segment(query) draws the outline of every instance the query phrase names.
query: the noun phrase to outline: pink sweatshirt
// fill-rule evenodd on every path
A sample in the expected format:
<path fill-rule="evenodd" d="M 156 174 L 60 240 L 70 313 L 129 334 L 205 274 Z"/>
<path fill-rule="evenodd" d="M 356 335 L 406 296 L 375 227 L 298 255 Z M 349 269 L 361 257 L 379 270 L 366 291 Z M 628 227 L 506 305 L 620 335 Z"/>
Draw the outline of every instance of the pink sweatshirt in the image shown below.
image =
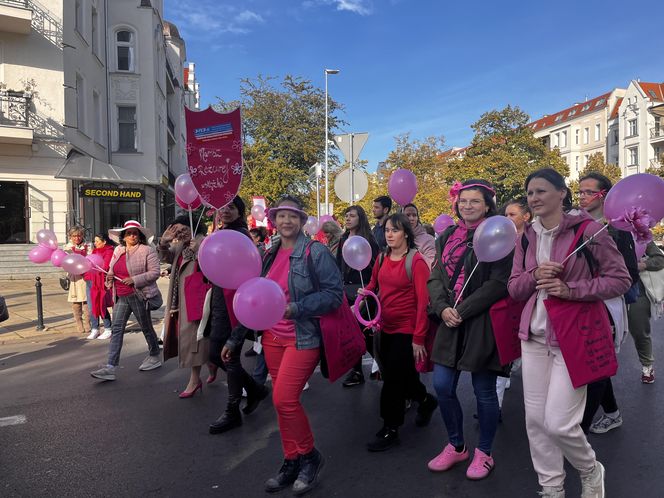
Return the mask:
<path fill-rule="evenodd" d="M 580 257 L 574 256 L 567 261 L 562 277 L 570 289 L 570 300 L 581 301 L 594 301 L 607 299 L 619 296 L 625 293 L 631 285 L 631 279 L 624 263 L 624 259 L 606 230 L 597 235 L 593 242 L 587 245 L 598 264 L 598 277 L 592 277 L 584 255 L 579 251 Z M 537 265 L 537 235 L 531 226 L 525 226 L 524 235 L 529 241 L 526 253 L 524 266 L 524 254 L 520 238 L 517 242 L 512 271 L 508 284 L 508 290 L 511 297 L 518 301 L 527 301 L 521 317 L 519 335 L 521 340 L 529 340 L 531 319 L 537 300 L 536 282 L 534 276 Z M 575 236 L 573 228 L 586 219 L 592 219 L 587 213 L 574 210 L 565 214 L 553 239 L 550 261 L 562 262 L 566 255 Z M 601 229 L 602 225 L 593 221 L 585 229 L 583 239 L 585 241 Z M 546 338 L 547 343 L 553 346 L 559 345 L 551 328 L 547 325 Z"/>

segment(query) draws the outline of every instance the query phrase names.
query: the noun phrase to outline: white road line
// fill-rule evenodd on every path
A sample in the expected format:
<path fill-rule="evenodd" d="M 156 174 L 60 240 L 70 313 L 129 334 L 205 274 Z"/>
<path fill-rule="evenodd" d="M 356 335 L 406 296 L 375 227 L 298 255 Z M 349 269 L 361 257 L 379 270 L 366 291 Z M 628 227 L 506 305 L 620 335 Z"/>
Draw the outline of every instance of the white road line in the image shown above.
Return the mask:
<path fill-rule="evenodd" d="M 7 426 L 24 424 L 28 421 L 25 415 L 17 415 L 8 417 L 0 418 L 0 427 Z"/>

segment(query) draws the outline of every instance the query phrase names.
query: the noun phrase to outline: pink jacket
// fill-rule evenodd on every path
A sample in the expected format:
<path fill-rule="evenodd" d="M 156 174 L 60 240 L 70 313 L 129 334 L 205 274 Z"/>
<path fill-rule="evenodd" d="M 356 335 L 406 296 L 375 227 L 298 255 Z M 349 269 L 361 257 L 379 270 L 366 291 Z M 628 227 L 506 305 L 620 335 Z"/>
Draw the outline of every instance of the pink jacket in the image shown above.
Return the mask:
<path fill-rule="evenodd" d="M 142 244 L 130 256 L 126 258 L 128 271 L 134 282 L 134 287 L 147 299 L 157 296 L 160 292 L 156 283 L 160 275 L 159 258 L 156 251 L 152 246 Z M 113 276 L 113 268 L 120 256 L 126 252 L 126 246 L 119 245 L 115 249 L 109 267 L 109 276 Z"/>
<path fill-rule="evenodd" d="M 625 265 L 623 257 L 617 249 L 614 241 L 605 229 L 588 246 L 599 266 L 597 278 L 592 276 L 585 257 L 581 251 L 567 261 L 562 277 L 570 289 L 570 300 L 581 301 L 594 301 L 607 299 L 619 296 L 625 293 L 631 285 L 631 279 Z M 533 274 L 538 265 L 536 259 L 537 235 L 531 226 L 525 226 L 524 235 L 528 241 L 524 267 L 524 253 L 521 240 L 517 241 L 513 262 L 512 272 L 508 284 L 508 290 L 511 297 L 518 301 L 527 301 L 521 317 L 519 332 L 519 338 L 527 341 L 529 337 L 531 319 L 537 299 L 536 281 Z M 551 253 L 551 261 L 562 262 L 566 256 L 575 236 L 573 228 L 586 219 L 593 219 L 585 212 L 573 211 L 564 215 L 559 230 L 554 238 Z M 593 220 L 584 231 L 583 240 L 587 240 L 603 227 Z M 553 346 L 559 345 L 550 326 L 546 333 L 547 343 Z"/>
<path fill-rule="evenodd" d="M 428 234 L 422 224 L 418 224 L 414 230 L 415 240 L 415 245 L 429 267 L 430 269 L 436 256 L 435 240 L 434 237 Z"/>

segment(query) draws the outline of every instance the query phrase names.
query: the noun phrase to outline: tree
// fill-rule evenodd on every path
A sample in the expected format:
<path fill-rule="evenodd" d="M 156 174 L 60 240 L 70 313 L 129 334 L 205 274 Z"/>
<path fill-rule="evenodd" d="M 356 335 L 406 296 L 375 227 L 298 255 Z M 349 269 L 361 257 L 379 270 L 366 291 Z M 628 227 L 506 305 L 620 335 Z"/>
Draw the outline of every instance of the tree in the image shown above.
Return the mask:
<path fill-rule="evenodd" d="M 270 203 L 285 193 L 307 197 L 311 189 L 308 179 L 308 169 L 316 162 L 324 162 L 324 147 L 323 124 L 325 120 L 325 98 L 324 91 L 312 85 L 311 81 L 289 75 L 285 76 L 278 87 L 274 85 L 276 78 L 259 76 L 254 79 L 241 79 L 240 100 L 227 102 L 220 98 L 214 108 L 220 112 L 227 112 L 241 105 L 243 115 L 244 157 L 244 175 L 240 193 L 248 201 L 252 195 L 264 195 Z M 328 102 L 329 107 L 328 134 L 344 123 L 336 114 L 343 109 L 342 105 L 330 98 Z M 339 161 L 333 153 L 329 158 L 333 167 Z"/>
<path fill-rule="evenodd" d="M 535 137 L 531 128 L 527 126 L 530 119 L 526 113 L 517 107 L 508 106 L 501 110 L 494 110 L 483 114 L 477 122 L 472 125 L 475 135 L 464 157 L 458 161 L 457 179 L 461 181 L 473 178 L 480 178 L 490 181 L 496 188 L 497 200 L 500 205 L 512 198 L 524 195 L 524 181 L 532 171 L 546 167 L 551 167 L 567 177 L 569 173 L 569 168 L 556 149 L 551 150 L 539 139 Z"/>

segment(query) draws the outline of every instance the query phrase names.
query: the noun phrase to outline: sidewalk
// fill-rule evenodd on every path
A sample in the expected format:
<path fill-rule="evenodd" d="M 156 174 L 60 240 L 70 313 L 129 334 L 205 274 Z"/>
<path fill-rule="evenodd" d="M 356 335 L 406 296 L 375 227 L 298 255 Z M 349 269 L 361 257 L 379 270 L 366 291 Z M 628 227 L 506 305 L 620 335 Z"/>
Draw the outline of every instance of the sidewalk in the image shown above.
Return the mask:
<path fill-rule="evenodd" d="M 70 336 L 83 336 L 77 333 L 72 313 L 71 304 L 67 302 L 67 293 L 60 287 L 58 278 L 45 275 L 42 279 L 42 291 L 44 324 L 45 330 L 36 330 L 37 320 L 36 291 L 34 280 L 0 280 L 0 293 L 6 300 L 10 315 L 10 319 L 0 324 L 0 345 L 22 342 L 36 342 L 51 341 Z M 156 331 L 159 336 L 165 308 L 163 305 L 159 310 L 152 312 L 153 323 Z M 169 280 L 162 277 L 157 281 L 165 301 L 168 288 Z M 132 314 L 127 330 L 140 330 Z"/>

